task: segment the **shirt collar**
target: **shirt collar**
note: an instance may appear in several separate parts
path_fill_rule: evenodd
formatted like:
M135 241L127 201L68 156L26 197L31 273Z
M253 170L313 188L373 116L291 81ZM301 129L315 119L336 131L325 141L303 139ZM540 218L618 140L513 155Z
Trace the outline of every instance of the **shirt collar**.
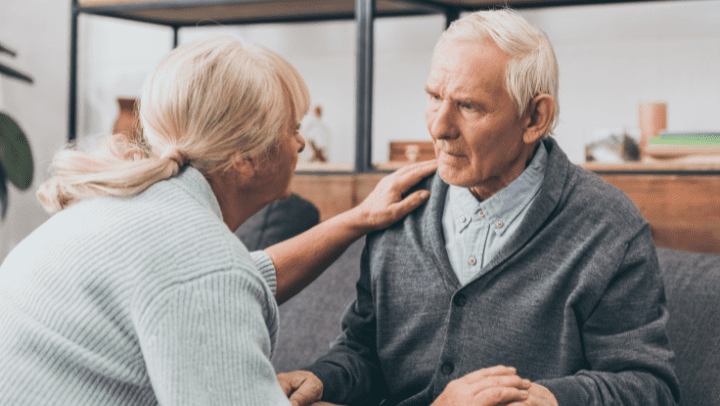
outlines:
M490 222L492 230L499 235L503 235L510 225L531 201L541 188L547 163L547 150L541 141L530 164L520 175L507 186L481 203L471 194L468 188L449 185L446 204L450 207L458 234L462 232L474 221Z

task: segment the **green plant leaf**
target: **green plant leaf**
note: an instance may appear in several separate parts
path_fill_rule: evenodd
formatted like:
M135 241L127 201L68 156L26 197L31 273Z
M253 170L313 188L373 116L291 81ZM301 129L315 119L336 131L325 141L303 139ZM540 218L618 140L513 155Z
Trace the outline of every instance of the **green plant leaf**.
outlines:
M0 163L0 220L4 220L8 204L8 192L6 184L6 174L2 165Z
M10 49L5 47L4 45L0 43L0 53L6 53L13 57L17 56L16 55L16 52Z
M21 129L10 117L3 113L0 113L0 163L4 168L8 179L17 187L22 190L26 189L31 185L33 178L33 163L32 156L29 144Z
M4 74L11 77L25 81L29 83L33 83L33 79L27 75L10 67L0 63L0 74Z

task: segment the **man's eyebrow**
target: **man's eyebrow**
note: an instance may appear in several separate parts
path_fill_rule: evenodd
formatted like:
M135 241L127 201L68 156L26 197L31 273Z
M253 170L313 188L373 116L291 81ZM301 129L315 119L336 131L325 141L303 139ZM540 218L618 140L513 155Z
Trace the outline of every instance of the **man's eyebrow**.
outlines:
M466 104L471 105L475 105L479 104L479 102L475 100L471 99L456 99L452 98L450 99L458 103Z
M477 100L476 100L469 98L463 98L459 99L450 97L450 101L451 100L456 103L459 103L473 105L478 105L481 103ZM438 93L434 90L429 87L431 86L425 85L424 88L427 94L434 95Z

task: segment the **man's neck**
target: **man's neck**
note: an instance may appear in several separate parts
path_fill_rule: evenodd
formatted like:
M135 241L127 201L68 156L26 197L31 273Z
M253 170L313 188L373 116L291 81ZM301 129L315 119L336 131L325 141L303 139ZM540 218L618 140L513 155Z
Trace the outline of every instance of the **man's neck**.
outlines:
M480 202L486 200L507 186L519 176L531 163L537 151L539 146L542 141L538 141L533 148L529 150L528 156L525 160L525 165L517 169L516 173L512 173L504 179L500 177L496 177L489 179L484 184L468 188L469 190L474 197ZM513 162L518 162L521 157Z

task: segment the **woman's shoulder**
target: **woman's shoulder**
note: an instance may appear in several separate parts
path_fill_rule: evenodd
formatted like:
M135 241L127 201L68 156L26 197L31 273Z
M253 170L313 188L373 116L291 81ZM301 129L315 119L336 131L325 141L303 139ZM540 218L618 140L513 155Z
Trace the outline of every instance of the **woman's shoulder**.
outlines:
M254 284L262 283L261 279L246 248L236 236L231 232L217 212L204 200L168 183L151 188L139 195L128 199L109 198L93 203L102 207L102 216L108 218L106 231L115 235L108 243L116 245L118 249L125 252L131 268L126 270L136 279L137 286L154 285L156 289L162 289L175 285L179 285L217 273L232 271L238 273L235 277L248 279Z

